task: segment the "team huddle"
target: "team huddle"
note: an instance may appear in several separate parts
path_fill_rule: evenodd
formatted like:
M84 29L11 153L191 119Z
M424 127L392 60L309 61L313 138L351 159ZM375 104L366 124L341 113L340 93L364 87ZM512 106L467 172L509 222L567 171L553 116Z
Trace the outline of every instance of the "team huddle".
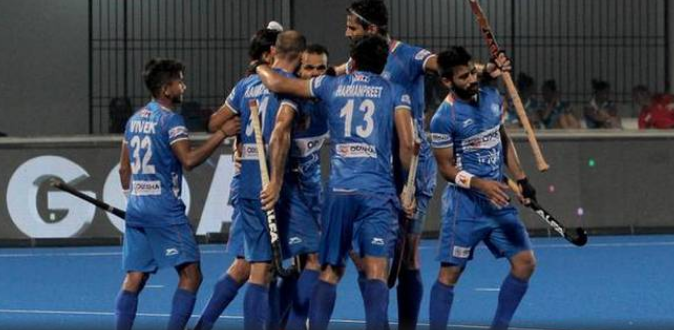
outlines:
M244 284L244 329L328 329L335 304L338 284L350 258L359 272L358 282L364 303L367 329L388 329L389 284L397 283L399 329L416 329L423 292L418 247L429 203L435 188L438 171L448 182L442 197L442 225L437 259L442 267L430 292L430 329L446 329L454 295L454 288L478 244L483 240L496 257L507 257L512 267L501 288L491 329L506 329L525 293L536 263L528 236L509 197L504 168L519 186L516 195L523 204L536 197L519 163L514 146L503 127L503 100L493 81L511 68L508 58L502 53L485 65L477 65L464 47L453 47L438 54L392 39L387 30L388 16L383 0L357 0L347 8L346 36L352 41L347 64L329 68L327 49L317 44L309 45L298 31L285 31L276 23L254 34L249 49L250 66L246 76L235 85L209 123L210 137L197 148L190 147L188 132L181 116L176 113L186 88L183 79L185 68L178 60L154 59L145 65L144 80L153 100L133 115L127 123L120 159L120 178L128 199L123 251L126 276L116 302L117 330L131 329L136 316L138 297L150 275L163 267L174 267L180 276L167 329L186 329L202 279L198 247L181 201L182 171L200 165L229 137L235 137L235 170L228 202L234 209L227 250L237 258L217 281L211 297L193 329L211 329ZM435 74L451 90L430 121L430 132L425 126L424 75ZM274 261L280 253L283 259L292 259L300 274L278 279ZM323 188L320 151L329 139L330 158L328 184ZM268 221L269 213L275 213L274 229ZM398 259L400 267L391 267L391 259ZM269 180L264 179L265 165L269 166ZM278 238L280 250L272 243Z

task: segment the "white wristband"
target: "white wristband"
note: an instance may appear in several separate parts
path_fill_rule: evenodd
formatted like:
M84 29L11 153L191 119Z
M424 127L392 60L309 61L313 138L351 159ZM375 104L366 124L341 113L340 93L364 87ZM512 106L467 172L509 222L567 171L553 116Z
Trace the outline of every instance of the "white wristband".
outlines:
M128 189L123 189L122 192L126 200L128 200L130 194L130 190Z
M470 189L470 184L471 180L474 175L466 171L460 171L455 177L455 182L458 186L466 189Z

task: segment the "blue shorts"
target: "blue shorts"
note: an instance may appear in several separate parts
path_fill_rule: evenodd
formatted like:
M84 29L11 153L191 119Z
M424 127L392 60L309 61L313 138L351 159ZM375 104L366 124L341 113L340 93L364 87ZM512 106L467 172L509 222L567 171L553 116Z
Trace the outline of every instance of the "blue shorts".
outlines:
M447 187L442 198L442 204L443 216L440 237L440 246L437 260L443 263L447 263L461 267L465 267L466 263L473 258L474 250L480 241L484 241L487 246L496 258L505 257L510 258L523 251L531 250L531 243L525 227L520 220L516 208L511 205L499 209L492 205L491 202L475 194L452 185Z
M299 195L292 193L283 193L276 207L276 214L277 226L280 239L283 257L286 259L301 254L314 253L318 251L319 235L319 224ZM245 241L245 257L248 262L267 262L272 260L272 249L265 212L261 208L261 203L259 199L240 199L241 218L243 226Z
M127 272L135 271L133 272L155 273L159 268L170 267L176 267L188 263L200 262L200 255L198 247L192 227L188 224L174 225L163 227L139 227L126 224L123 246L123 269Z
M243 225L242 225L240 208L238 204L238 200L233 200L231 204L233 208L232 221L229 230L229 235L227 243L227 252L236 256L237 257L245 257L244 240Z
M301 185L290 180L285 182L276 210L279 220L279 230L281 234L282 243L282 252L284 256L293 257L299 255L318 252L320 239L320 220L313 211L310 196L305 195Z
M329 193L324 204L323 217L323 229L319 255L321 264L341 267L345 265L345 259L349 251L353 248L358 251L360 256L383 257L388 257L395 236L391 235L392 224L395 220L399 210L396 206L396 198L392 196L367 195L363 194Z

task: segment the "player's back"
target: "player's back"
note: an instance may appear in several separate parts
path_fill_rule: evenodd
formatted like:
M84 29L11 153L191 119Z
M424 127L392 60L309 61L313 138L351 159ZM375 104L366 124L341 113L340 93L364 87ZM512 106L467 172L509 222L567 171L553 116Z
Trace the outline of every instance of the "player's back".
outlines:
M269 142L278 111L283 103L297 110L297 104L288 98L271 92L264 86L258 75L251 75L238 83L227 98L227 104L234 112L238 113L241 119L241 140L242 144L241 159L241 174L240 179L243 184L239 188L239 197L250 199L258 199L262 187L261 182L258 159L258 153L252 121L252 113L250 107L251 100L257 102L263 139L266 148ZM292 74L276 69L280 73L287 76L292 76Z
M188 132L181 116L162 106L153 100L133 115L127 123L125 133L124 140L128 148L132 172L130 190L130 195L127 205L127 224L150 227L155 227L187 223L187 218L185 214L185 206L181 199L182 175L182 165L173 152L171 145L178 141L188 139Z
M424 66L426 62L432 55L429 51L398 41L391 41L389 55L382 76L393 83L400 86L410 95L412 104L413 114L420 133L423 132L424 106L425 102L424 85L424 79L425 75Z
M331 171L329 187L331 191L362 192L381 194L395 194L392 178L391 165L394 118L397 97L405 98L408 104L410 98L402 94L402 90L376 74L358 71L354 73L336 78L322 76L312 80L312 92L326 103L327 118L331 143Z
M457 167L481 178L496 180L502 180L502 174L503 156L500 132L502 113L502 99L497 89L490 87L482 87L479 92L479 104L455 98L450 94L439 107L431 122L432 140L434 147L442 147L453 146Z

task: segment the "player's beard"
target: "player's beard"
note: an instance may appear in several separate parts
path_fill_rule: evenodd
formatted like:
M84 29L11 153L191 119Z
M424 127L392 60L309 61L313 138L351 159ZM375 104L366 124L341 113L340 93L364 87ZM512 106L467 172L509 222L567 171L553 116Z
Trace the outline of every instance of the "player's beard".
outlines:
M470 85L466 89L460 88L455 86L452 88L454 93L460 98L465 100L469 100L473 98L479 91L479 87L478 83L474 83Z
M171 100L172 104L177 105L181 104L183 100L183 96L181 95L176 95L171 98Z

